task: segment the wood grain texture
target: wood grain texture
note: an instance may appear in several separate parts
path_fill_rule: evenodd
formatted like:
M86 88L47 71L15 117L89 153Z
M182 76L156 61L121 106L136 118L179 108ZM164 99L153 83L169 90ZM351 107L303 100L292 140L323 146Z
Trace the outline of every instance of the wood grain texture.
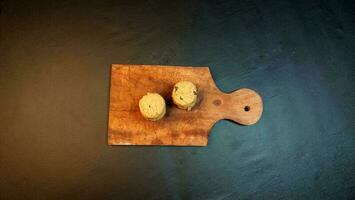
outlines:
M250 125L256 123L261 116L263 107L261 98L255 91L244 88L227 94L220 91L216 86L213 80L208 67L159 66L155 65L125 65L113 64L111 74L110 102L109 113L108 144L113 145L165 145L188 146L206 146L208 142L208 136L211 128L218 120L225 119L229 119L243 125ZM149 121L143 118L140 113L138 103L140 98L148 92L156 92L161 94L165 98L167 105L167 112L164 118L155 122ZM172 104L171 94L174 84L183 80L187 80L193 82L198 87L198 99L194 108L189 112L177 108Z

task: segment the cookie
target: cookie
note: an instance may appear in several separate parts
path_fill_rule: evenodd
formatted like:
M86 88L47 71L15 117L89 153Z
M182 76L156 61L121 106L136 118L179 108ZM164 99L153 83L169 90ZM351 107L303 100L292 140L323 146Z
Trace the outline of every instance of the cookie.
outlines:
M195 104L196 104L197 98L197 89L195 85L191 82L187 81L181 81L175 84L173 89L172 96L173 101L177 106L178 108L183 109L190 111Z
M143 117L149 120L154 121L161 120L159 119L163 118L166 112L166 104L164 98L160 95L156 93L148 93L142 97L139 102L139 105L140 111Z

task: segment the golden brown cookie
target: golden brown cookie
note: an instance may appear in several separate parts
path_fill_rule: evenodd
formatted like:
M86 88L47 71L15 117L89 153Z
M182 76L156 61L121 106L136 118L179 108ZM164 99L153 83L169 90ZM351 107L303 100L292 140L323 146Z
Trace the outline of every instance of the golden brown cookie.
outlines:
M142 97L139 102L139 105L140 111L143 117L149 120L154 121L161 120L159 119L163 118L166 112L166 106L164 98L160 95L156 93L148 93Z
M192 109L192 107L196 104L197 98L197 89L195 85L191 82L187 81L181 81L175 84L173 89L172 96L173 101L177 106L178 108L188 110L188 111Z

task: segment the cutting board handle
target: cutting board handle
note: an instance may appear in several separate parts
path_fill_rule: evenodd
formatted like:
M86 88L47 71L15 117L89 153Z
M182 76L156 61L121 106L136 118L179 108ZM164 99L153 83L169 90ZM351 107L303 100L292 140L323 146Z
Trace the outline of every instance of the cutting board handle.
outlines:
M256 123L260 118L262 114L263 108L263 104L262 99L258 93L253 90L245 88L243 88L230 93L224 93L220 96L222 96L222 101L218 102L218 101L214 102L216 105L220 104L224 105L219 107L223 109L222 114L222 118L229 119L243 125L251 125Z

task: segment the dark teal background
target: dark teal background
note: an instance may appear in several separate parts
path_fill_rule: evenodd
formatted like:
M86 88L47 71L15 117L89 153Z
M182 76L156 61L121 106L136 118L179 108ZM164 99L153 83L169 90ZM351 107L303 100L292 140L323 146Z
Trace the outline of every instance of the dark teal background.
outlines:
M126 1L21 1L2 0L0 4L1 27L0 62L0 199L243 199L355 199L355 118L354 114L355 40L355 6L353 1L257 1L160 1L154 0L138 2ZM208 147L147 147L107 146L108 100L111 63L210 66L214 79L221 90L228 92L243 87L253 88L262 95L264 102L264 112L260 121L254 126L241 126L225 120L219 122L212 128Z

